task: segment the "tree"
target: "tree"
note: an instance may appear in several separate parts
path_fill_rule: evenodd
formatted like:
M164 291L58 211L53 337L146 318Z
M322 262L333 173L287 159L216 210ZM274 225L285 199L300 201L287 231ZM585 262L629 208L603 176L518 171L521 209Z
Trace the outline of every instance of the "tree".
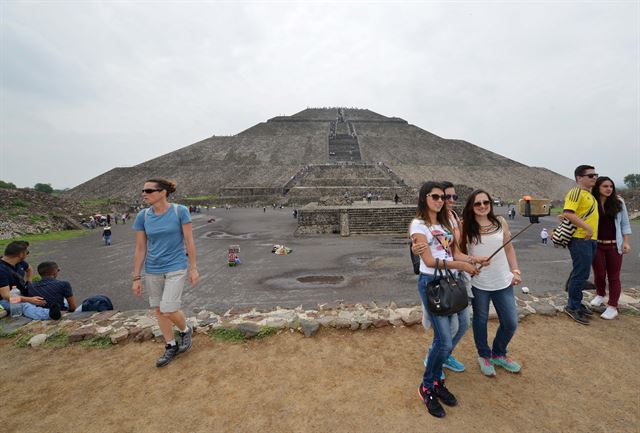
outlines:
M628 174L623 180L626 186L630 188L636 188L640 187L640 174Z
M0 180L0 188L9 189L16 189L16 185L11 182L7 182Z
M53 192L53 188L52 188L51 184L36 183L34 187L35 190L41 192L45 193L50 194Z

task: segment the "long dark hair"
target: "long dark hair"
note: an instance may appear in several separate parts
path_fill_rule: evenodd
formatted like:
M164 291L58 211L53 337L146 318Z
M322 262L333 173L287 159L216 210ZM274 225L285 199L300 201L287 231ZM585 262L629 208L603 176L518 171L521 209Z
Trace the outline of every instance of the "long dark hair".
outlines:
M427 194L431 193L433 189L441 189L444 194L444 187L440 183L428 181L424 183L421 188L419 193L416 213L416 217L425 221L426 225L431 225L431 221L429 217L427 201ZM443 199L443 205L437 216L437 220L440 225L446 228L449 232L453 233L453 227L451 226L445 201Z
M480 227L475 218L474 205L476 197L480 194L486 194L487 197L490 203L490 210L487 216L490 222L498 227L502 226L500 222L493 212L493 200L489 193L481 189L477 189L470 194L463 210L462 223L462 232L460 246L462 252L466 254L468 251L467 245L481 243Z
M612 194L608 197L607 197L603 206L604 211L605 215L611 218L615 218L618 212L622 211L622 205L617 195L616 191L615 184L611 178L605 176L597 178L596 182L592 189L592 194L595 198L597 202L598 206L600 206L600 202L601 196L599 191L600 185L606 181L610 181L613 187Z

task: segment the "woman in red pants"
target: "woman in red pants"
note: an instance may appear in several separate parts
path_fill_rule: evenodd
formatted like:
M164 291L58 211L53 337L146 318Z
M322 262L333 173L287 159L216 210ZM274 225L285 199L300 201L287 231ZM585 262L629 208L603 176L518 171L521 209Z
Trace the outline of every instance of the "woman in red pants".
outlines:
M599 205L599 216L597 248L593 263L594 279L597 292L595 297L590 304L595 307L603 303L605 295L606 279L609 283L609 297L607 309L600 315L604 319L611 320L618 315L617 307L621 292L620 272L622 263L622 255L630 251L629 238L631 231L627 210L624 202L616 193L614 182L608 177L599 177L591 191Z

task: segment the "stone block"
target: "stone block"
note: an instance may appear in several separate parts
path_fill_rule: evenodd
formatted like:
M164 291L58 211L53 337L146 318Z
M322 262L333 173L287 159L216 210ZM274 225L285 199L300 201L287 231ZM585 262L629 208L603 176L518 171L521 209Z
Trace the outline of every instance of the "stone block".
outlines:
M45 334L38 334L34 336L29 340L28 345L32 347L37 347L41 345L45 342L49 335Z
M154 337L154 335L151 328L146 328L142 329L135 335L134 340L136 342L142 342L150 340Z
M72 343L77 342L94 337L96 334L96 327L92 325L79 328L70 333L68 337L69 342Z
M243 332L246 338L250 338L254 337L258 334L260 330L260 326L255 323L251 322L243 322L235 325L235 328Z
M539 314L546 316L555 316L557 312L556 308L552 305L546 302L538 302L530 304L531 307L535 309L536 313Z
M389 325L389 322L385 319L380 318L378 319L373 320L373 326L377 328L379 328L384 327Z
M120 343L124 341L128 338L129 334L129 330L125 328L120 328L111 334L110 337L112 344L116 344Z
M344 329L351 328L351 320L343 318L337 317L333 323L333 327L337 329Z
M307 337L313 337L317 332L320 326L320 322L316 320L301 320L300 323L303 332L306 338Z
M360 323L360 329L365 330L369 328L374 323L370 320L366 319Z

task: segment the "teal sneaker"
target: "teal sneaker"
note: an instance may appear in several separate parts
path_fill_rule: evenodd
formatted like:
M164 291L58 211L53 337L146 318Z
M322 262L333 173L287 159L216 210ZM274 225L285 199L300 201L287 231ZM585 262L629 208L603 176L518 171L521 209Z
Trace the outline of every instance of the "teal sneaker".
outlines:
M496 372L494 367L489 358L481 357L479 357L478 360L480 367L481 370L483 374L489 377L494 377L496 376Z
M491 357L491 364L499 366L512 373L519 373L521 369L521 366L510 358L505 356L501 356L497 357Z
M443 367L455 372L462 372L465 370L465 366L460 362L453 357L453 355L449 355L447 359L445 361L443 365Z

